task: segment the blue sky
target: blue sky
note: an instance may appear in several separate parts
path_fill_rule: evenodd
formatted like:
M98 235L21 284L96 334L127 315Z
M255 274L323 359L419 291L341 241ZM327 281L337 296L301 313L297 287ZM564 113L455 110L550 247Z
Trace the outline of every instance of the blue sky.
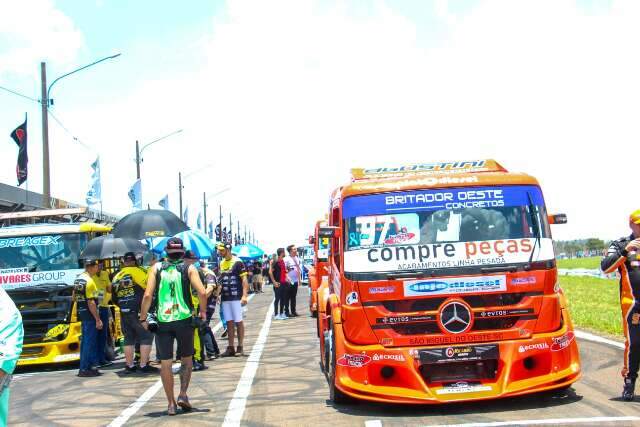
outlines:
M195 213L205 190L209 195L229 186L232 190L210 201L210 218L218 205L265 233L264 240L302 240L323 213L330 190L347 180L349 168L444 160L494 157L509 168L528 171L541 180L551 210L568 212L571 222L557 237L582 237L593 224L592 218L609 214L599 203L585 216L580 207L593 191L607 192L600 178L617 158L614 153L595 151L602 143L635 144L640 63L628 53L638 49L640 8L635 1L560 0L556 1L428 1L390 0L350 1L280 0L190 1L188 5L167 1L79 1L27 0L0 5L0 85L39 99L39 61L47 60L49 80L114 52L123 56L61 80L54 88L52 112L70 132L50 120L53 195L81 204L89 186L91 161L100 153L105 210L123 215L131 208L126 194L135 177L134 143L149 141L178 129L185 131L147 150L142 168L144 203L154 206L167 193L173 210L177 211L177 176L211 166L185 180L185 204ZM16 148L7 135L29 112L31 190L41 191L41 144L39 104L0 91L0 130L8 137L0 145L0 181L13 185ZM284 220L270 205L274 199L271 188L279 189L278 203L288 207L287 229L272 226ZM566 194L558 183L568 175L580 176L585 189ZM625 230L624 219L592 232L610 239ZM615 217L623 218L637 204L620 196ZM72 135L94 150L82 147ZM568 148L579 143L579 152Z

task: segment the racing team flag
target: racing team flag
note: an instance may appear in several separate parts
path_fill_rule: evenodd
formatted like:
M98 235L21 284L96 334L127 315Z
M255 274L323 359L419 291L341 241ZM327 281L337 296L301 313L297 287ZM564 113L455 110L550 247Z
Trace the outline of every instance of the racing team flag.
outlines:
M221 225L219 224L217 224L215 228L215 237L216 241L221 241L223 240L221 236Z
M142 209L141 188L141 179L137 179L129 191L128 195L132 203L134 212Z
M167 194L158 202L159 206L163 208L164 210L168 210L169 208L168 194Z
M25 122L19 126L10 134L11 138L15 141L19 148L16 170L18 185L19 186L27 180L27 166L28 162L27 145L27 117L25 113Z

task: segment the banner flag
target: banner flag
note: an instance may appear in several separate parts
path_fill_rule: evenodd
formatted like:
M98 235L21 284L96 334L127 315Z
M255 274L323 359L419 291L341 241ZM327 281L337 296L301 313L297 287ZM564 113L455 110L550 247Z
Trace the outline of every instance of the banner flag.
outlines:
M142 210L141 199L141 179L137 179L129 191L128 195L133 205L133 210Z
M18 185L19 186L27 180L28 173L27 168L28 161L27 146L27 117L25 113L25 122L19 126L10 134L11 138L15 141L19 148L16 170Z
M168 194L167 194L158 202L159 206L163 208L165 210L169 210L169 207Z
M91 165L92 171L92 183L90 188L86 196L86 202L89 207L96 204L101 203L101 185L100 168L99 155Z

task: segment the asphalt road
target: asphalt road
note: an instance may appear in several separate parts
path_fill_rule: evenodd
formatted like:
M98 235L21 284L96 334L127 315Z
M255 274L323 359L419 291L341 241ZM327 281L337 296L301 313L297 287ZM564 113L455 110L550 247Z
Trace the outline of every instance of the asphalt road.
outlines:
M540 425L546 423L557 424L559 418L569 425L640 425L640 398L630 403L620 401L621 379L619 372L623 351L610 345L579 340L584 377L567 393L559 395L550 393L478 403L440 406L405 406L365 403L337 406L328 401L328 388L320 367L314 319L309 317L307 309L308 288L301 288L298 297L298 306L301 317L284 321L267 321L272 298L271 288L267 288L266 292L253 298L246 314L247 337L245 351L252 356L209 361L209 370L194 373L189 392L194 411L173 417L165 416L166 400L158 382L159 376L125 376L118 374L123 366L122 361L105 370L105 375L95 378L78 378L74 368L50 370L34 369L18 372L12 387L10 425L21 426L41 426L134 425L173 426L188 424L192 426L209 425L233 425L234 419L244 426L324 426L461 425ZM219 338L219 343L223 351L227 341Z

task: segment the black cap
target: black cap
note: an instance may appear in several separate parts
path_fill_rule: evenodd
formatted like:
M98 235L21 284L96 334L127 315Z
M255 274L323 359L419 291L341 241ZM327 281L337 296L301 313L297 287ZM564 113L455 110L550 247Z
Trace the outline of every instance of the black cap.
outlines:
M128 252L124 254L123 259L125 261L137 261L137 258L134 252Z
M198 258L196 254L192 251L190 250L186 250L184 254L183 259L193 260L197 260Z
M184 248L183 242L180 238L174 237L172 237L167 240L165 250L167 254L174 253L184 253L185 249Z

